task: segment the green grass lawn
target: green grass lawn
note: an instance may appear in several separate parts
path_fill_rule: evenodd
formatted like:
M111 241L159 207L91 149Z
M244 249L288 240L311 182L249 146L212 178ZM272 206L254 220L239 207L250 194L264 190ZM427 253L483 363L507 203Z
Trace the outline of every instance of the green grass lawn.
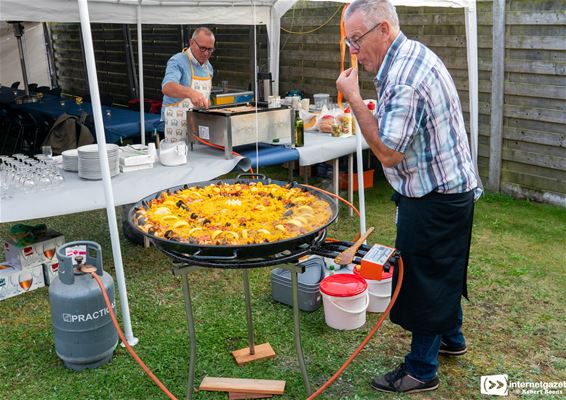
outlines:
M440 359L440 388L428 395L416 395L412 398L471 399L480 397L480 375L509 374L509 381L566 381L566 209L519 200L502 195L486 194L476 205L469 275L470 302L464 301L464 329L470 351L464 357ZM157 399L166 398L122 347L117 348L110 363L100 368L79 373L66 369L54 351L47 288L41 289L0 302L0 399ZM277 354L276 358L238 367L233 360L230 351L248 346L241 272L228 270L201 270L190 274L197 335L196 383L206 376L276 379L287 381L284 399L306 398L294 350L292 308L272 301L269 268L252 270L250 275L256 343L269 342ZM121 240L134 335L141 339L135 350L167 387L180 399L185 395L188 372L188 337L180 280L171 273L171 261L153 248L145 249ZM367 384L373 376L396 367L408 350L410 335L387 320L375 337L346 371L321 397L325 399L390 399L396 397L375 392ZM370 314L365 327L352 331L337 331L326 326L322 309L311 313L301 313L302 338L308 371L314 388L320 386L337 370L378 319L379 314ZM102 244L106 270L113 274L112 255L105 210L30 221L34 224L42 222L65 234L66 241L91 240ZM377 186L366 191L367 225L377 227L370 241L393 246L395 234L393 202L389 201L391 190L380 177ZM357 231L358 223L342 207L340 217L331 230L330 236L351 240ZM227 399L226 393L196 392L194 399ZM268 175L284 179L285 173L271 168ZM0 225L0 237L5 237L10 224Z

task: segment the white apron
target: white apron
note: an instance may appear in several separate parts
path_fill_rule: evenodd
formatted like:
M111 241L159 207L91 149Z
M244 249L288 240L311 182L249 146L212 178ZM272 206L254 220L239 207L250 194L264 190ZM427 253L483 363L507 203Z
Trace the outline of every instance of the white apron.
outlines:
M165 126L164 137L173 141L189 139L187 125L187 112L192 110L193 106L191 101L188 97L178 102L166 106L164 114ZM210 97L212 86L212 82L208 65L206 66L207 70L207 77L200 77L195 75L194 68L188 51L184 51L189 59L189 64L191 68L191 88L202 94L205 98L209 99Z

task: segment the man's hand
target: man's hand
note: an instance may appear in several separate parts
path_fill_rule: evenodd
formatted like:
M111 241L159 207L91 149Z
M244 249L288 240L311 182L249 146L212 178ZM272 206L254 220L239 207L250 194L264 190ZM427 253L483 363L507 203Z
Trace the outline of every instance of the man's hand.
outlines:
M358 73L357 69L349 68L341 73L336 82L336 85L339 91L340 90L347 101L351 103L357 100L361 100L361 97L358 80Z
M199 92L195 90L192 90L192 94L190 97L192 103L195 108L201 108L208 109L210 104L209 105L209 100Z
M184 86L178 83L172 82L168 82L163 86L162 91L163 94L171 97L184 99L189 98L195 108L203 108L208 109L210 105L209 99L204 96L199 92L189 87Z

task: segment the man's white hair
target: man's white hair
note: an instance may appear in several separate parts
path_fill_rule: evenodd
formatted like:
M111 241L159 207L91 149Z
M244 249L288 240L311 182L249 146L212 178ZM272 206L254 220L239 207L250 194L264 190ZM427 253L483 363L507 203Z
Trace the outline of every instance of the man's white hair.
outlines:
M345 17L346 21L354 12L362 12L364 23L369 30L378 23L386 19L397 32L400 29L398 16L394 5L388 0L353 0L351 3L346 12Z
M210 29L207 27L199 27L195 29L191 37L193 40L197 38L201 32L205 35L208 36L212 36L214 40L214 34L211 29Z

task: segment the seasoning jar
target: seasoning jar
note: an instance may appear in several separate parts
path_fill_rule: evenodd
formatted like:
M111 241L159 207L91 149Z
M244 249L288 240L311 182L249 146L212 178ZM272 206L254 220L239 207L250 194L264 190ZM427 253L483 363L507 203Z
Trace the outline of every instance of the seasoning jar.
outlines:
M333 123L331 126L331 136L334 137L338 137L340 136L342 132L342 128L340 124L338 123Z

